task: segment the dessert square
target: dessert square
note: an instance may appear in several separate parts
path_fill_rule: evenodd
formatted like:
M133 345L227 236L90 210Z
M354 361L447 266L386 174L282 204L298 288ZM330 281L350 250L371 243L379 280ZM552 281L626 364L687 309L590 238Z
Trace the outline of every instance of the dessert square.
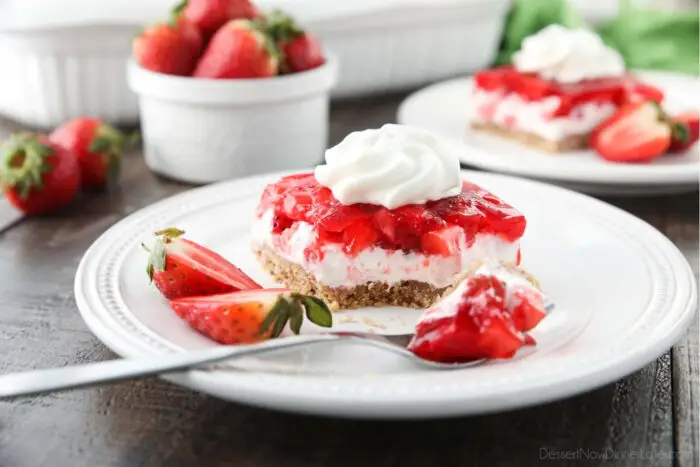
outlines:
M616 51L607 47L594 33L584 30L573 30L554 25L546 28L525 40L521 50L515 54L513 64L480 71L474 75L474 87L469 103L469 124L473 129L486 132L550 152L564 152L588 147L590 134L602 122L613 116L620 106L635 99L643 99L661 102L664 96L658 89L640 82L625 70L623 60Z
M278 281L299 292L318 296L334 308L353 308L388 305L421 308L432 306L445 290L452 286L460 275L474 262L490 258L515 264L519 262L519 241L526 228L525 217L514 208L482 188L462 181L457 194L419 204L409 204L390 209L382 205L367 203L342 204L330 189L321 185L312 172L285 177L266 187L257 210L253 230L253 249L264 269Z

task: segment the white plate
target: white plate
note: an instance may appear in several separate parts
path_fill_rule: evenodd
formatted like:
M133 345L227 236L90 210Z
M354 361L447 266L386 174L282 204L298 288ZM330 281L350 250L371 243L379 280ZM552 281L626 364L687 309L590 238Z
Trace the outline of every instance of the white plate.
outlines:
M575 189L598 194L651 194L696 190L698 186L698 177L700 145L696 145L682 154L662 157L649 164L627 164L611 163L597 156L592 150L578 151L555 155L490 135L470 130L467 123L467 105L473 86L472 78L461 78L432 85L409 96L399 107L397 119L399 123L421 127L464 142L467 146L461 157L462 163L483 169L550 181ZM700 79L684 75L656 72L637 72L641 79L662 89L665 94L664 107L673 114L685 110L692 110L700 107Z
M580 194L536 182L485 173L465 172L464 176L516 204L528 218L528 228L522 244L525 267L534 273L559 307L536 328L537 348L510 361L501 361L458 371L427 371L381 351L356 345L331 345L311 353L302 351L236 361L235 365L208 371L193 371L167 378L175 382L229 400L289 411L351 417L383 418L432 417L480 413L539 403L585 391L628 375L665 351L682 335L693 315L696 302L696 285L689 266L674 245L651 226L619 209ZM277 179L279 175L268 175L198 188L157 203L135 213L110 228L88 249L77 271L75 286L76 302L86 323L105 344L124 357L144 356L217 345L180 322L157 291L149 285L143 268L147 257L139 245L156 229L170 225L185 229L189 237L222 253L254 278L272 286L248 249L249 220L265 184ZM365 322L364 316L387 327L385 332L402 332L410 328L419 313L395 308L341 312L334 317L338 328L376 330Z

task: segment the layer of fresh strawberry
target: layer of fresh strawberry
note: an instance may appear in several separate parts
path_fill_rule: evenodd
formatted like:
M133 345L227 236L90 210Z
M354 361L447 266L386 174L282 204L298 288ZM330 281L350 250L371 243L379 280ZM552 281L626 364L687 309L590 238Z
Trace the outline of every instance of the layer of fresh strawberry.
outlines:
M280 234L299 221L314 225L318 238L318 248L307 252L307 256L322 257L321 246L330 243L341 244L349 255L354 255L374 245L391 250L418 251L423 253L450 256L456 253L461 237L470 245L477 233L492 234L511 242L518 240L524 233L526 222L524 216L515 209L487 191L464 181L462 193L456 196L429 202L424 205L409 205L390 210L380 206L365 204L343 205L335 199L329 189L319 184L312 173L285 177L266 187L257 210L258 217L268 211L273 210L273 233Z
M417 355L428 360L444 362L461 362L484 358L510 358L524 345L534 345L534 340L525 333L535 327L546 316L541 296L527 288L515 290L513 299L508 299L504 283L497 277L489 275L479 275L468 279L463 283L448 297L426 312L416 327L416 333L408 348Z
M561 83L549 80L545 80L534 74L518 72L513 66L504 66L477 72L474 77L477 88L489 91L499 91L505 93L515 93L527 101L537 101L549 96L556 96L560 98L560 103L553 116L557 117L568 116L575 107L588 102L607 103L612 103L618 106L634 100L652 100L660 103L663 99L663 93L658 89L640 82L632 76L616 77L587 80L576 83Z

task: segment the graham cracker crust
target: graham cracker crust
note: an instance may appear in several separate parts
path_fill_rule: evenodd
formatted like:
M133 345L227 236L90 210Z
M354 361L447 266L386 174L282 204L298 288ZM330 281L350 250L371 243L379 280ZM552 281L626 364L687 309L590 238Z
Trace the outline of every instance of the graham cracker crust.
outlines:
M584 135L573 135L559 141L555 141L547 140L533 134L525 132L506 129L497 125L489 123L471 122L471 128L479 131L483 131L500 137L516 141L525 145L553 153L559 153L588 148L588 134Z
M415 281L404 281L394 284L390 284L383 282L371 282L351 288L339 287L329 287L319 282L310 274L305 271L298 265L285 260L268 248L255 251L256 257L266 272L272 276L275 280L300 293L315 296L325 301L332 310L382 306L396 306L420 309L429 308L437 301L448 288L437 288L427 283Z

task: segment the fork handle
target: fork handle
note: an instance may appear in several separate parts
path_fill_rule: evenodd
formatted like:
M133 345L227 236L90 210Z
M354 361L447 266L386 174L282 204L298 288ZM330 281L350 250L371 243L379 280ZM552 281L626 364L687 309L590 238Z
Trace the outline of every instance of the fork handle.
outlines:
M64 367L11 373L0 376L0 399L21 396L26 396L91 386L182 371L236 357L254 355L282 349L349 338L345 336L332 334L313 334L287 337L283 339L272 339L255 345L221 346L200 350L167 354L159 356L123 359Z

